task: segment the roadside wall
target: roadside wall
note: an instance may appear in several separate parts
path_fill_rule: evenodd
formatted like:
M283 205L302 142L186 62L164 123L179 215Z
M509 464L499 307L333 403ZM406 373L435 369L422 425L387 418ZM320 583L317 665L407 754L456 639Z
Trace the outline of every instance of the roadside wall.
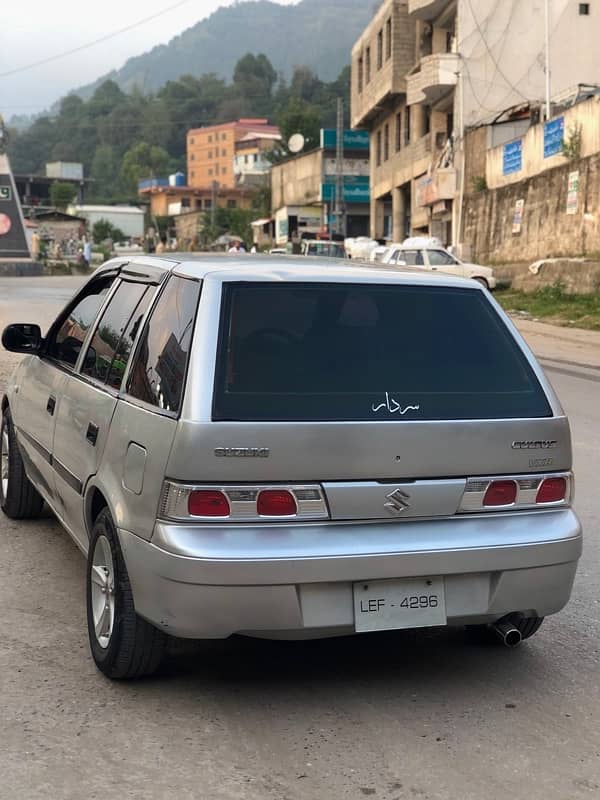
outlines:
M488 263L530 262L553 256L574 256L600 253L600 153L586 158L568 161L560 166L519 182L496 189L470 194L465 197L463 242L471 246L472 260Z

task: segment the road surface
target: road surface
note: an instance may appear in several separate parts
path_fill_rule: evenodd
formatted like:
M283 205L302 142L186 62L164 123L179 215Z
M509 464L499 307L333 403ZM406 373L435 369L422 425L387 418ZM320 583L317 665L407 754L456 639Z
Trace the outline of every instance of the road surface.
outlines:
M132 684L110 683L96 671L89 656L85 620L83 559L70 539L51 518L19 525L0 517L0 800L123 798L197 800L331 800L372 797L393 800L489 800L500 798L563 800L600 797L600 547L598 542L600 451L600 371L569 365L569 353L561 350L561 363L548 373L572 419L577 479L577 508L588 534L572 601L564 612L546 621L538 635L515 651L473 642L460 630L391 634L310 643L273 643L240 639L199 645L195 651L174 656L161 676ZM47 322L80 279L0 279L0 324L18 320ZM0 385L12 358L0 352Z

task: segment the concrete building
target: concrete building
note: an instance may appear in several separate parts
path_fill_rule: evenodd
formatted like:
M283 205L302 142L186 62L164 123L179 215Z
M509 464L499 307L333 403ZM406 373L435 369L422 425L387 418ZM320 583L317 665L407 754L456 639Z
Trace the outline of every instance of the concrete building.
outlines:
M217 207L234 208L250 208L252 204L252 191L242 188L230 188L219 185L213 187L209 186L194 188L190 186L173 186L163 179L150 179L146 181L141 181L138 188L138 193L142 201L149 204L149 211L152 216L175 216L193 211L206 211L211 209L214 203Z
M96 223L101 220L107 221L120 230L126 237L141 238L144 234L144 210L135 206L121 205L81 205L75 204L66 209L69 214L85 219L90 232Z
M545 90L544 0L518 4L486 0L385 0L352 50L352 126L369 130L371 138L371 236L400 239L409 233L429 233L455 245L462 242L462 200L465 190L465 130L488 123L511 106L525 103L539 109L544 103ZM553 94L579 83L600 83L600 64L594 56L594 44L600 32L600 15L592 13L592 3L579 3L572 0L550 1L550 64Z
M336 131L331 129L321 129L320 148L291 157L271 168L272 209L275 220L275 239L278 245L285 244L293 238L312 235L333 229L336 224L334 213L336 185ZM369 136L363 132L346 130L344 134L344 151L342 189L343 229L348 236L368 235L369 212Z
M236 121L189 130L187 134L187 173L189 187L209 187L215 179L222 187L235 188L236 180L234 172L234 158L236 154L236 144L249 134L253 134L255 138L279 136L279 128L268 124L268 120L263 118L243 118Z
M281 140L281 136L278 132L270 134L251 131L236 142L233 169L237 183L246 186L260 186L264 184L268 177L272 164L267 155Z

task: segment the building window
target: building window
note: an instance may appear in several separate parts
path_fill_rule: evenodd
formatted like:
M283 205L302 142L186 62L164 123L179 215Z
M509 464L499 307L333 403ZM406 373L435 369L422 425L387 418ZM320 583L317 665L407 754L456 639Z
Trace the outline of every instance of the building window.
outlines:
M401 112L397 112L395 119L395 151L398 152L400 151L402 146L401 131L401 124L402 116Z
M392 20L390 16L386 22L386 60L390 59L392 52Z
M368 84L371 79L371 56L370 47L367 47L365 54L365 83Z
M381 131L377 131L376 138L376 166L381 166L382 146L382 140Z
M205 198L204 201L204 207L205 209L209 209L212 208L212 199L210 198Z
M213 154L212 150L209 150L207 155L209 159L211 159L213 158Z
M377 33L377 50L376 54L377 62L377 68L378 70L382 68L383 60L383 28Z
M590 3L579 3L579 15L590 15Z
M208 135L208 143L211 143L212 141L212 135Z
M227 202L227 208L232 209L237 208L237 201L234 199L228 199Z
M222 166L221 169L221 174L224 175L227 173L227 168L226 166Z
M383 160L386 161L389 159L389 125L387 122L384 127L383 151Z
M190 140L190 144L193 145L194 145L194 141L195 141L193 137L191 137Z
M358 92L361 93L363 89L363 74L364 62L362 54L358 60L357 76L358 88Z
M410 144L411 138L411 110L410 106L407 106L405 112L405 120L404 137L404 141L406 145Z
M195 160L195 154L192 153L190 156L190 160L193 161Z
M222 157L226 157L227 155L227 151L226 149L222 149L221 151L221 155Z
M227 138L227 134L226 133L222 133L221 138L224 142Z
M195 171L191 171L190 176L192 178L196 177L195 176Z

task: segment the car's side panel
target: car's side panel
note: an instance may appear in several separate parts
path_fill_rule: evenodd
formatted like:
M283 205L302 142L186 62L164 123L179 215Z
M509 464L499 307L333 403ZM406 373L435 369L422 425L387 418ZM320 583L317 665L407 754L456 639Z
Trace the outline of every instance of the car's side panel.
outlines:
M57 505L78 540L78 544L84 549L88 546L83 507L83 491L90 477L96 473L107 439L111 421L116 404L116 396L105 389L85 381L76 375L68 376L64 387L56 425L53 459L55 473Z
M109 499L116 524L147 540L151 538L155 522L160 494L168 460L178 422L171 416L152 411L125 400L120 400L115 411L99 472L91 481L87 491L88 495L93 487L97 487Z
M18 401L12 408L13 420L17 429L19 444L22 449L28 473L32 481L43 489L45 495L50 498L55 497L55 478L52 460L55 424L60 407L67 374L50 361L33 356L25 358L19 373L17 382L13 389L13 396L17 393Z

